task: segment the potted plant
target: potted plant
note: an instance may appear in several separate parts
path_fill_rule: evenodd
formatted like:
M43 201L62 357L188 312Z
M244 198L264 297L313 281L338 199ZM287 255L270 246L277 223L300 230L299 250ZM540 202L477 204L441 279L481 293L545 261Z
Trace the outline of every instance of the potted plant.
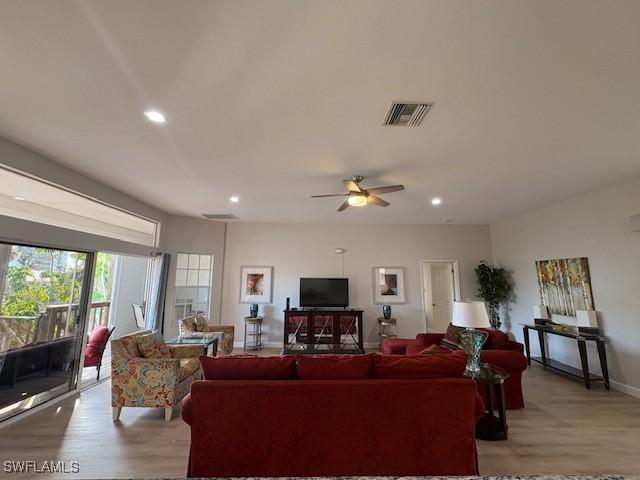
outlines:
M509 274L504 268L492 265L483 260L475 269L477 281L479 288L478 295L487 302L489 317L492 328L499 329L501 325L500 316L500 305L508 300L512 291L512 286Z

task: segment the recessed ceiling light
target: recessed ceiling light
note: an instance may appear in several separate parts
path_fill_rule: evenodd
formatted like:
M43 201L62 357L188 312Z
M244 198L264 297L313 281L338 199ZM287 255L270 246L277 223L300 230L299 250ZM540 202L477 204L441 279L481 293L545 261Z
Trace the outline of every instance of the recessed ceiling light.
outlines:
M435 197L431 199L431 204L435 206L441 205L442 203L442 199L438 197Z
M144 114L148 120L152 121L152 122L161 124L166 123L166 118L164 114L156 110L145 110Z
M25 199L24 197L18 196L14 196L13 199L19 201L24 201Z
M238 203L240 199L239 198L238 196L234 195L229 198L229 201L233 203Z

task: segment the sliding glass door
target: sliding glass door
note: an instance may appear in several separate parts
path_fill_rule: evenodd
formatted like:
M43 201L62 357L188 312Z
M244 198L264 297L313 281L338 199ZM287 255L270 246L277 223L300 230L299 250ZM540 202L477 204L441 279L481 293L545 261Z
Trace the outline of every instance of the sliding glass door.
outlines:
M84 326L89 300L90 277L93 267L94 255L90 253L38 247L0 243L0 421L34 407L50 399L75 389L78 379L78 369L84 336Z

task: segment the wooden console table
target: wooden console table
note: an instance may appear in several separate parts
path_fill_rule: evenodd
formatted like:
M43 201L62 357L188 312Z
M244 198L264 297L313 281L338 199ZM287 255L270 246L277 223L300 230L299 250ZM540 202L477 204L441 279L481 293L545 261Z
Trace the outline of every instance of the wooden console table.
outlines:
M603 381L606 389L610 389L610 385L606 355L605 344L605 338L598 334L587 333L571 330L557 330L547 325L539 325L523 324L523 330L527 360L530 366L532 360L542 365L547 368L563 374L582 379L586 388L591 389L591 382L598 381ZM545 345L545 334L552 334L576 340L581 361L581 370L548 358ZM589 372L588 359L586 347L586 341L592 341L596 344L602 373L602 377ZM530 330L537 331L540 348L541 357L531 357L530 351L529 334Z
M315 309L313 310L284 310L284 321L283 354L296 353L318 354L323 353L364 353L363 336L363 310L325 310Z

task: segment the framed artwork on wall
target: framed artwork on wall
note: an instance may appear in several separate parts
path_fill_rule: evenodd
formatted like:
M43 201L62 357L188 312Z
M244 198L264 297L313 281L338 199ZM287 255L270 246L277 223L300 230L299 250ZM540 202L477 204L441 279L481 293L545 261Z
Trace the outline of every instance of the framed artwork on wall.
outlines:
M588 260L586 257L578 258L548 260L536 261L536 267L541 303L546 306L551 314L575 316L577 310L594 310Z
M375 304L401 304L406 303L404 277L404 267L373 267L373 300Z
M240 303L259 304L267 304L272 302L272 281L273 267L267 266L243 266L241 269Z

